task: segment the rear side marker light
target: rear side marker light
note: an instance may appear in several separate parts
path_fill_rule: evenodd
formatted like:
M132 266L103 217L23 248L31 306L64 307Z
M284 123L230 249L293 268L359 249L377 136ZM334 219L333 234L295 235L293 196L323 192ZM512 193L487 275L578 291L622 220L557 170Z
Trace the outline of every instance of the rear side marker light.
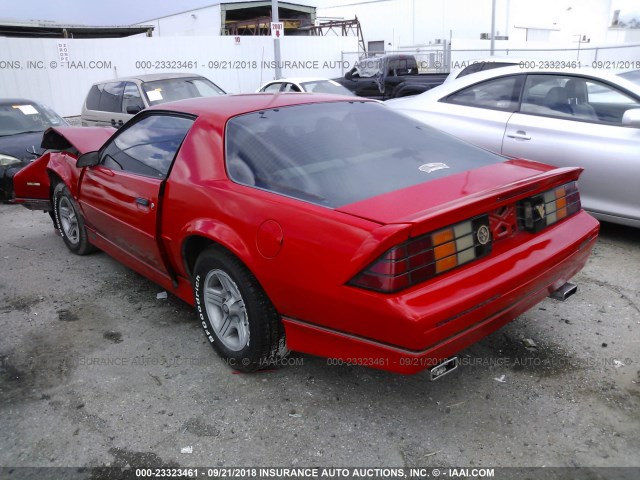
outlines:
M523 200L518 203L518 220L521 227L525 230L531 232L537 232L561 220L578 212L581 208L580 197L576 182L575 181L547 191L535 196Z
M411 239L389 250L350 281L350 285L386 293L395 292L425 281L459 266L490 254L492 243L488 215L483 215L422 236Z

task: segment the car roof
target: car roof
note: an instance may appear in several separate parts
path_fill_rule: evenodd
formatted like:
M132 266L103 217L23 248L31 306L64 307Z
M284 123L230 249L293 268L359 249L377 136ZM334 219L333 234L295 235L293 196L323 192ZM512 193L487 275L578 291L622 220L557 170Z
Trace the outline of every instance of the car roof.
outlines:
M193 73L156 73L152 74L143 74L124 77L114 78L97 82L92 85L97 85L107 83L127 81L132 81L149 82L153 81L170 79L181 78L187 78L202 77L201 75Z
M502 56L492 56L488 57L476 58L465 60L461 60L454 63L465 64L463 68L472 64L483 63L489 63L493 62L498 63L509 63L518 64L525 61L534 62L539 61L534 57L530 57Z
M586 76L616 84L639 95L640 95L640 87L632 82L620 76L613 72L605 71L601 69L586 68L576 69L554 69L532 68L523 68L518 65L514 65L477 72L456 79L418 95L418 97L430 98L434 96L438 96L447 92L454 92L460 89L489 79L518 74L576 75Z
M224 121L232 117L246 113L263 110L298 105L337 102L367 102L380 103L370 99L329 94L293 93L254 93L252 94L242 94L193 98L151 106L148 110L167 110L195 115L213 120Z
M321 81L329 81L330 79L322 77L289 77L275 80L267 81L264 85L275 83L281 83L285 82L298 83L314 82Z
M38 105L40 103L36 101L23 98L3 98L1 99L0 100L0 105L6 105L27 104L34 104Z

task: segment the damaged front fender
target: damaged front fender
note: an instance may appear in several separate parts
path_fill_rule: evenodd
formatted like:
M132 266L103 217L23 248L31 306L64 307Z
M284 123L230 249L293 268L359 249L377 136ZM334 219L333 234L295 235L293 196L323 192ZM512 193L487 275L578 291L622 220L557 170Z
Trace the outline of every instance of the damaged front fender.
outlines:
M50 188L51 182L47 167L49 163L51 153L48 152L30 164L14 173L11 179L8 179L12 185L14 200L13 198L12 203L20 204L31 210L35 210L52 211L50 199Z

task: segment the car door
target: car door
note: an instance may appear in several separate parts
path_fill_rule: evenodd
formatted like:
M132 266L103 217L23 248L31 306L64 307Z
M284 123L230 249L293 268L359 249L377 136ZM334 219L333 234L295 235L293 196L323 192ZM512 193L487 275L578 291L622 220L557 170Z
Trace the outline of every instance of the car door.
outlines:
M507 123L513 112L517 110L524 75L510 75L480 82L457 91L429 104L428 109L421 113L419 108L413 110L412 115L430 125L479 146L499 153L502 146L502 141Z
M640 101L630 93L621 91L613 85L582 75L532 74L527 76L520 110L510 118L505 133L502 151L504 155L535 160L558 166L580 166L585 169L579 181L583 206L588 210L596 213L640 220L640 197L637 192L640 175L640 128L623 125L622 120L625 111L634 108L640 108Z
M161 190L179 148L193 122L192 118L176 114L154 112L127 126L100 151L100 161L98 165L86 168L81 181L79 200L87 225L96 233L112 245L116 252L124 254L132 260L142 263L158 272L166 273L157 238L158 211L161 206Z

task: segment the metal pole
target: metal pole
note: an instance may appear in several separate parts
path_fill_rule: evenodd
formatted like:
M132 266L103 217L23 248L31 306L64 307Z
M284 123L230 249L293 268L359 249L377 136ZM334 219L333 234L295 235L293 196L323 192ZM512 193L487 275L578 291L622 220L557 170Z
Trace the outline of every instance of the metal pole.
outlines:
M415 45L415 0L412 0L412 45L416 46Z
M495 48L495 34L496 12L496 0L492 0L492 15L491 22L490 45L490 56L494 56Z
M281 65L280 39L281 38L276 37L274 40L274 58L276 63L275 68L275 80L282 78ZM272 22L279 22L278 0L272 0Z

